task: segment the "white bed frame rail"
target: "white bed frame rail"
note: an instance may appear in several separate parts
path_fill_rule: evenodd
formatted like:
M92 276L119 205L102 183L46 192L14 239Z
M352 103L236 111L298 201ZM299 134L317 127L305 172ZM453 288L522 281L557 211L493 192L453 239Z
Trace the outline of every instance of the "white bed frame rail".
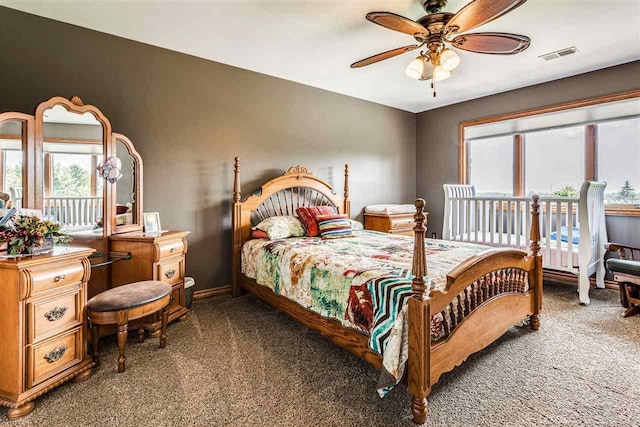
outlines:
M580 303L589 304L589 277L596 272L596 285L604 289L604 257L608 241L605 223L604 198L605 182L586 181L582 186L579 197L540 197L540 206L541 252L543 256L543 268L568 272L579 276ZM530 219L531 199L527 197L489 196L476 196L474 185L454 185L444 184L445 204L443 231L443 239L471 242L485 245L526 248L531 227ZM574 236L573 227L579 228L579 243L573 243ZM567 231L567 241L563 242L561 231L564 226Z

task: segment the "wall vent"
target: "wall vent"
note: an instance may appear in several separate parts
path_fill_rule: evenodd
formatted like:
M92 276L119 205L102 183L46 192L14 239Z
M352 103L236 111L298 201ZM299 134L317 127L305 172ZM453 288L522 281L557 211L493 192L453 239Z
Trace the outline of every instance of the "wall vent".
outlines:
M571 47L563 49L553 52L542 55L537 58L539 58L545 61L549 61L560 58L577 53L578 49L574 46Z

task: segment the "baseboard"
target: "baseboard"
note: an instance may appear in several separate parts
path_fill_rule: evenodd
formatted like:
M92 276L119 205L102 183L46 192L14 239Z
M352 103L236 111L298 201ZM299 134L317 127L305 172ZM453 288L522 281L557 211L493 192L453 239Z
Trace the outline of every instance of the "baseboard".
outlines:
M194 291L193 298L195 300L200 300L223 295L231 295L231 285L226 285L228 286L223 286L206 289Z
M562 282L576 284L578 283L578 276L567 272L563 272L545 269L543 272L544 279L548 279L557 281ZM619 287L617 283L609 280L605 280L605 288L618 291ZM590 278L591 287L596 287L595 278Z

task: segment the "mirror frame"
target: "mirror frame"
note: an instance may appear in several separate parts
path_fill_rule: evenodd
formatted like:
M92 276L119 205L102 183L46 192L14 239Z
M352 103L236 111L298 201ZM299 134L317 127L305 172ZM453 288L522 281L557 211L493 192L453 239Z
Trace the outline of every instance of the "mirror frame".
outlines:
M34 187L35 209L43 209L44 185L43 180L38 180L37 177L44 176L44 161L43 157L44 153L44 112L49 109L59 105L72 113L77 113L81 114L88 113L92 114L102 125L102 129L103 151L105 159L111 156L114 150L112 143L112 133L110 121L106 117L97 107L90 105L85 105L79 97L74 96L69 99L62 97L53 97L48 100L41 103L36 107L35 115L35 142L33 152L35 160L34 180L36 181ZM107 203L104 203L103 222L103 237L106 245L107 237L112 234L115 220L115 205L111 209L107 209ZM111 200L114 192L112 186L108 185L103 185L103 197L105 202ZM107 253L109 247L105 247L103 252Z
M29 152L33 149L33 143L35 131L35 120L34 116L28 114L16 112L0 113L0 123L11 121L22 122L22 162L23 166L22 171L22 206L25 208L31 208L36 204L33 196L33 188L35 184L35 169L33 153Z
M111 204L113 212L113 233L116 234L143 230L143 184L142 180L143 174L143 163L140 155L135 148L132 142L125 135L117 133L112 133L112 142L114 155L117 154L117 142L120 141L124 144L130 154L134 159L136 163L136 167L134 173L134 182L135 204L134 215L137 220L136 224L123 225L119 226L115 225L116 219L117 191L118 182L115 183L115 187L111 186L114 190L112 196Z

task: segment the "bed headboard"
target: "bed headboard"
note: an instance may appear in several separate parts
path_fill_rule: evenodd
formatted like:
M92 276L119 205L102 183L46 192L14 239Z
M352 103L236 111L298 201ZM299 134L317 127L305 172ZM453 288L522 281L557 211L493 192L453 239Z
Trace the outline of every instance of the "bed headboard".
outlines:
M242 200L240 177L240 160L236 156L234 164L234 179L232 225L233 233L233 284L234 294L238 288L236 281L240 268L242 246L251 237L251 227L261 220L274 216L295 215L296 208L308 206L333 206L341 213L350 215L349 180L349 166L345 164L344 179L344 197L334 193L331 185L311 173L307 167L299 165L291 167L280 176L270 180L261 186L259 191Z

